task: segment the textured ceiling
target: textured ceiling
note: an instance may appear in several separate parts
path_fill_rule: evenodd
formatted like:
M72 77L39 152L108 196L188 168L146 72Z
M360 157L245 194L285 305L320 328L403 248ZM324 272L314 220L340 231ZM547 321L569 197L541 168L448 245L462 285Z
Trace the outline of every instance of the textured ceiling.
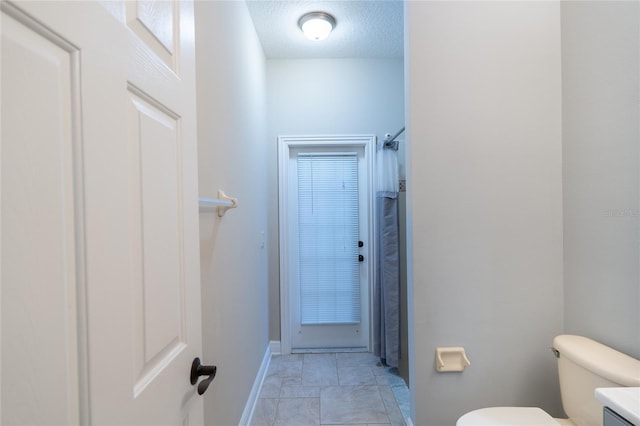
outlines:
M399 0L380 1L376 0L326 1L301 0L247 0L246 2L267 58L298 58L403 57L403 2ZM308 40L298 28L297 23L301 16L311 11L321 11L329 13L336 18L337 25L327 40L317 42Z

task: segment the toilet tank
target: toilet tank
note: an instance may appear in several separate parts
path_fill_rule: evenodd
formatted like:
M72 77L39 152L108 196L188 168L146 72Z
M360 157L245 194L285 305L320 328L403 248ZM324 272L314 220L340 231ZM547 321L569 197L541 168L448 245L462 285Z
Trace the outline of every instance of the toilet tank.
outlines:
M582 336L568 335L560 335L553 340L553 347L559 352L558 363L558 371L563 408L565 412L574 423L579 426L602 426L603 407L595 398L594 393L596 387L640 387L640 361L597 342Z

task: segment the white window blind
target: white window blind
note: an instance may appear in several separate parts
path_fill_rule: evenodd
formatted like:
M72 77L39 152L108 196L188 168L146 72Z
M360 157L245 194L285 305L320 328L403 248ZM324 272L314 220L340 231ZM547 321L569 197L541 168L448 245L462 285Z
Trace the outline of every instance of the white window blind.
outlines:
M358 159L356 153L300 153L297 160L298 174L299 265L301 324L352 324L360 322L360 285L358 251L359 228L358 209Z

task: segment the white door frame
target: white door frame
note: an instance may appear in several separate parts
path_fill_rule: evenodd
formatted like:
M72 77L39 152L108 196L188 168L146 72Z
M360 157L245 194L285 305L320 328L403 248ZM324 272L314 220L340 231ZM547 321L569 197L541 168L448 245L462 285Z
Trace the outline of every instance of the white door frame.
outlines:
M333 147L355 146L364 149L368 190L367 197L367 212L360 212L367 215L368 231L367 229L369 243L365 251L368 260L367 264L369 280L368 284L369 304L369 322L371 322L372 283L374 278L374 264L372 260L375 252L374 228L374 198L372 194L374 170L374 160L376 139L376 135L320 136L278 136L279 227L280 291L281 354L290 354L292 349L291 334L290 287L288 274L289 268L289 229L287 225L290 221L287 203L289 196L288 182L290 178L288 164L291 149L302 148L311 148L316 146ZM372 327L369 326L368 350L370 349L372 338Z

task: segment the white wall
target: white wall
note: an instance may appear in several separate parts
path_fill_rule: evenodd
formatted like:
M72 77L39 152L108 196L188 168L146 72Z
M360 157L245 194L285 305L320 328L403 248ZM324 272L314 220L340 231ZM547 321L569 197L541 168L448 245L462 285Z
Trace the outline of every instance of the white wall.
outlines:
M413 337L412 388L415 425L452 425L467 410L490 405L538 405L556 416L561 414L555 360L548 349L555 334L563 332L562 200L560 7L558 2L407 2L406 16L408 33L405 54L409 164L408 168L409 240L412 262L409 266L414 301L409 311ZM434 353L437 346L465 346L472 365L462 373L436 374L434 367Z
M403 62L401 58L393 59L339 59L267 60L268 111L268 148L269 194L277 194L277 135L300 135L373 134L383 138L385 133L394 133L404 126L404 107ZM280 340L280 321L278 253L278 197L272 196L269 201L269 235L271 235L269 249L269 268L270 340Z
M640 358L640 296L639 175L639 58L640 54L639 19L639 6L637 2L562 2L563 91L564 248L565 264L565 320L567 332L586 335L636 357Z
M197 92L199 152L199 185L201 197L215 197L219 188L239 199L239 208L229 211L219 220L214 212L201 213L201 235L202 295L204 362L218 365L218 375L205 395L205 420L208 425L237 425L268 345L267 251L260 247L260 233L267 230L266 201L272 197L267 188L267 163L265 59L244 2L203 2L196 2Z

